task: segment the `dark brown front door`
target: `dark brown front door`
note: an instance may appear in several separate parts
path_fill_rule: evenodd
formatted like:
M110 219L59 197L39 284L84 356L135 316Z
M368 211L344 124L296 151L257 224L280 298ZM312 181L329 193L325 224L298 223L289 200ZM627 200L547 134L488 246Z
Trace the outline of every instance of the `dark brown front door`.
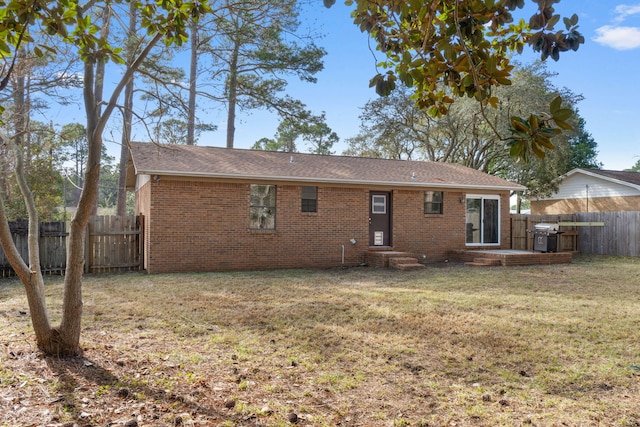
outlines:
M390 233L391 227L391 193L387 192L370 192L369 232L369 246L391 246L391 237Z

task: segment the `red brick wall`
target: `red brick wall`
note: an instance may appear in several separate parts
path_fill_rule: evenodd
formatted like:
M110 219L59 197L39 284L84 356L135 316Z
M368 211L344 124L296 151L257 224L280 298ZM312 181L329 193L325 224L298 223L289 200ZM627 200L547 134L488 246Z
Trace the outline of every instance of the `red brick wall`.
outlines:
M454 249L463 249L465 244L465 202L460 202L463 192L443 192L443 215L424 214L424 190L395 190L393 198L393 245L400 250L424 254L426 262L436 262L446 259L447 251Z
M150 236L147 271L151 273L178 271L210 271L339 266L342 262L342 244L345 251L345 266L363 262L368 232L367 194L361 189L318 187L318 213L301 213L300 186L277 185L276 230L249 230L249 184L173 181L163 177L159 182L153 182L151 210L146 222ZM354 246L348 241L353 238L358 242Z
M365 188L330 187L318 186L318 213L301 213L300 185L277 185L276 230L249 230L249 183L237 183L180 181L163 177L158 181L150 181L138 194L139 198L150 194L147 210L144 203L139 203L141 213L145 215L146 237L146 268L149 273L319 267L333 267L342 265L342 249L344 245L344 265L357 265L363 262L368 247L369 190ZM461 202L462 192L444 192L444 215L427 215L423 213L424 190L393 190L392 214L393 232L393 249L426 254L428 263L446 259L448 249L465 249L465 204ZM508 196L504 195L502 202L502 242L510 243L509 233ZM356 245L348 242L356 238Z
M499 248L510 249L510 231L509 200L508 193L503 193L500 198L500 219L501 225L500 246L466 246L465 215L466 204L465 195L462 191L444 191L443 196L443 215L424 214L424 190L395 190L394 195L393 235L394 241L394 249L424 254L426 262L438 262L446 259L449 251L458 249ZM496 194L494 191L485 194Z

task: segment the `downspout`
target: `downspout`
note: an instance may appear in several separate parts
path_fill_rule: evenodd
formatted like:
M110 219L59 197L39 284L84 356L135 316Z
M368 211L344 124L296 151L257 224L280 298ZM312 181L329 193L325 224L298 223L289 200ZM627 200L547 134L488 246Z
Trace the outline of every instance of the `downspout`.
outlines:
M587 183L586 188L586 211L588 214L589 210L589 186Z

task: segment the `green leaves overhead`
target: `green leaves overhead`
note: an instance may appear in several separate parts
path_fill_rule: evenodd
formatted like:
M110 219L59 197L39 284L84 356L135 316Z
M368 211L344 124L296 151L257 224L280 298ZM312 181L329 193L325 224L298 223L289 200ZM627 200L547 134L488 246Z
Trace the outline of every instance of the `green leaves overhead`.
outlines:
M92 21L91 16L88 12L90 7L109 8L109 2L94 2L82 5L74 1L66 0L51 2L44 0L9 0L0 11L0 58L12 57L20 44L34 41L29 32L32 26L40 25L48 35L59 37L68 43L77 46L82 59L96 60L102 58L120 63L123 59L119 57L121 49L110 46L100 35L100 24ZM182 44L187 38L186 26L188 21L210 11L207 0L184 1L178 0L161 0L156 2L134 1L141 15L141 25L150 34L162 34L167 44ZM51 48L44 45L36 45L34 49L42 50ZM135 0L125 0L126 3Z
M370 80L369 87L375 87L376 93L382 96L389 96L396 86L396 78L394 74L389 71L386 75L378 74Z
M385 69L386 73L380 72L369 82L379 95L387 96L394 87L396 79L414 88L414 98L418 106L426 109L435 116L445 115L456 97L475 98L482 106L498 107L499 99L493 95L493 88L511 84L511 54L520 53L527 46L540 54L542 60L550 57L557 61L561 52L578 49L585 39L578 31L578 16L563 19L565 30L556 31L555 27L561 19L552 6L560 0L478 0L464 1L442 0L347 0L347 4L355 3L354 22L364 32L368 32L377 43L377 47L386 57L378 66ZM532 138L513 148L512 152L524 159L529 153L544 156L544 149L553 147L545 140L557 132L547 129L568 129L568 113L559 107L554 113L536 114L522 121L535 126L538 116L538 127L527 131L512 123L513 129ZM527 20L521 19L516 23L512 15L524 7L526 3L536 5L537 11Z
M511 117L509 131L511 132L511 136L509 140L510 154L519 160L527 162L532 154L540 158L545 158L546 154L546 149L554 149L555 145L550 141L553 137L562 133L562 129L567 130L571 130L574 128L566 121L574 114L570 108L561 108L562 98L558 96L552 100L549 110L551 114L543 113L531 113L527 119L517 116Z

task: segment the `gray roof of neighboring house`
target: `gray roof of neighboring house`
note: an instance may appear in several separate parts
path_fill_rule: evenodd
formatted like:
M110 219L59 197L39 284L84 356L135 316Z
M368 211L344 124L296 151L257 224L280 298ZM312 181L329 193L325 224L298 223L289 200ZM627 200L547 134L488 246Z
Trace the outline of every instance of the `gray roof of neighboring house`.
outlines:
M596 175L600 175L604 177L614 179L620 181L626 182L635 185L640 185L640 172L622 171L605 170L593 169L578 169L581 171L589 172Z
M171 145L161 145L149 143L130 143L131 158L127 174L127 185L130 189L135 182L134 176L138 174L227 179L253 179L263 181L295 181L302 182L371 185L411 186L445 188L506 190L523 191L525 187L485 173L458 164L420 161L390 160L372 158L320 155L237 149L203 146Z

